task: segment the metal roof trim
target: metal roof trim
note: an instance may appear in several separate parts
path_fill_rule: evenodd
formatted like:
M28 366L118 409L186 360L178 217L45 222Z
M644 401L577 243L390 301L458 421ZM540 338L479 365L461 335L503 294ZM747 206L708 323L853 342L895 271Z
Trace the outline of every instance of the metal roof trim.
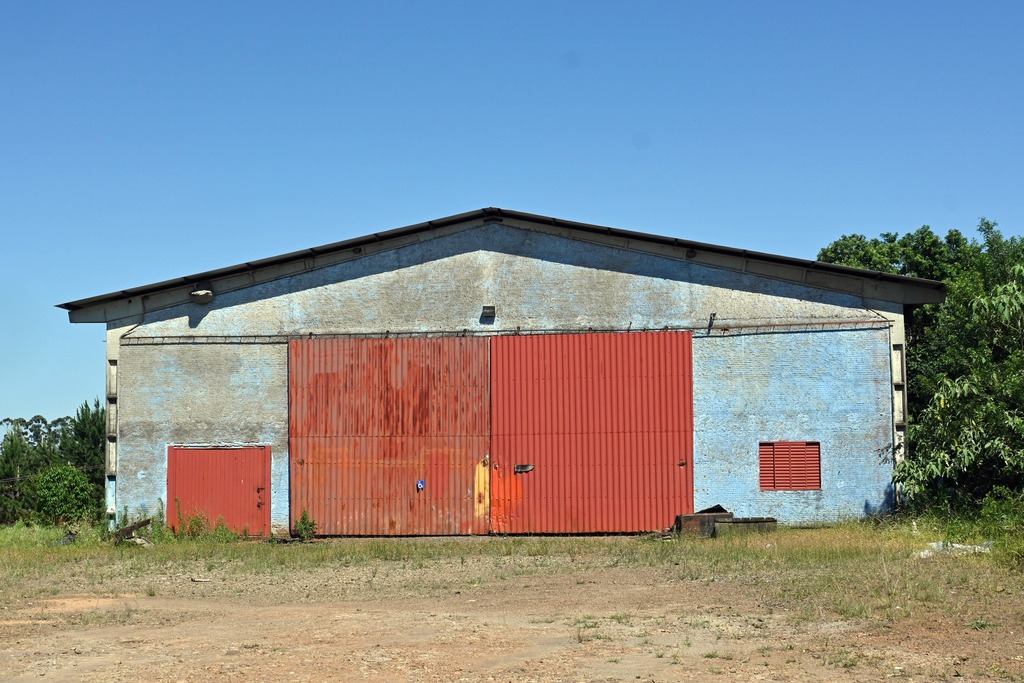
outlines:
M257 260L59 304L57 307L71 312L184 286L200 281L212 280L316 256L342 251L453 225L478 220L499 222L504 218L569 229L577 232L619 237L698 251L702 251L834 273L869 280L878 280L935 290L944 295L947 287L942 282L784 256L593 224L584 223L495 207L488 207L428 221Z

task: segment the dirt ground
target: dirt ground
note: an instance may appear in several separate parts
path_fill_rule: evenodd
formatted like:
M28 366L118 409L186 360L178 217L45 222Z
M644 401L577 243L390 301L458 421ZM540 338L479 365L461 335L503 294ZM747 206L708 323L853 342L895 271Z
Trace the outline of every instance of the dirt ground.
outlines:
M550 559L475 557L433 561L425 565L379 561L356 566L317 567L299 572L246 572L197 560L189 565L133 570L99 578L88 565L6 602L0 615L0 679L7 681L213 681L638 681L733 680L755 681L1024 680L1024 595L1019 582L1003 587L995 607L1003 617L978 617L965 596L962 610L918 610L911 619L839 618L828 614L810 615L798 604L787 604L755 581L688 580L666 567L575 566L571 557Z

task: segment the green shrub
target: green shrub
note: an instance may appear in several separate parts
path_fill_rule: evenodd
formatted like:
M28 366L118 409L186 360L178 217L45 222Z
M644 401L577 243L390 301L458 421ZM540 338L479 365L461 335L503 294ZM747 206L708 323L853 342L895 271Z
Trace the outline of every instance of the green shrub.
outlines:
M185 519L180 531L186 536L190 538L198 538L208 531L209 527L209 523L202 514L197 514Z
M86 475L71 465L63 464L56 464L45 468L37 478L35 484L37 500L37 511L48 523L61 524L88 518L94 518L96 514L93 486Z
M147 538L150 542L157 543L167 541L174 539L174 533L167 525L165 506L162 499L158 499L156 509L152 515L152 523L147 527L139 531L136 535L141 535Z
M317 523L309 515L306 509L303 509L301 514L295 525L295 534L299 536L304 542L310 540L315 536L317 529Z
M223 517L218 517L212 528L207 530L206 535L211 539L222 542L231 542L239 540L242 535L231 529L227 524Z
M1020 535L1024 529L1024 493L1011 490L1005 487L996 487L985 497L979 516L979 524L987 536L994 538L999 538L1011 535Z
M938 522L937 526L943 530L946 540L959 543L977 543L990 542L995 556L1005 565L1020 570L1024 569L1024 493L1004 487L998 486L988 493L979 508L968 507L957 509L950 506L942 511L933 511L934 519Z
M984 535L994 541L994 549L999 560L1016 570L1024 570L1024 493L1013 491L1004 487L997 487L987 495L979 515L979 525Z

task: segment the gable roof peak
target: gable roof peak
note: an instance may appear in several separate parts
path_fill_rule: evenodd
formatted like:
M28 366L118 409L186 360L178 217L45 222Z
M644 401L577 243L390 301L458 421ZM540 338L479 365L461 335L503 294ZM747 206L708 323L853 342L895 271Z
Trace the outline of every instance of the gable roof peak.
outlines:
M212 282L218 279L348 250L356 254L362 253L365 246L436 231L461 224L471 227L473 223L530 224L567 230L584 239L588 237L614 238L627 241L631 248L641 249L645 246L679 250L677 258L714 267L771 275L756 269L748 269L747 263L773 264L784 269L799 269L805 272L812 271L826 275L804 284L830 289L828 275L838 282L840 278L881 281L895 287L899 296L875 297L907 304L940 302L945 299L945 284L938 282L771 254L568 220L496 207L485 207L471 211L310 248L213 270L56 305L72 313L87 308L101 307L110 303L193 285L200 282ZM835 286L842 291L850 291L848 286Z

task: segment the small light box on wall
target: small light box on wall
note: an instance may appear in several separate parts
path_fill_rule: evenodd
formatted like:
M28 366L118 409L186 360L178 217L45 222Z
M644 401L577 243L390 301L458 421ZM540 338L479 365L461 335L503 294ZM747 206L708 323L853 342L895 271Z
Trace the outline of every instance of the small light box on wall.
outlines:
M214 297L212 290L206 289L195 289L189 293L190 299L196 303L203 304L210 303Z
M208 304L213 300L214 296L211 283L208 281L197 282L196 284L189 293L189 297L193 302L201 304Z
M486 318L494 318L496 313L496 307L493 305L483 305L481 317Z

